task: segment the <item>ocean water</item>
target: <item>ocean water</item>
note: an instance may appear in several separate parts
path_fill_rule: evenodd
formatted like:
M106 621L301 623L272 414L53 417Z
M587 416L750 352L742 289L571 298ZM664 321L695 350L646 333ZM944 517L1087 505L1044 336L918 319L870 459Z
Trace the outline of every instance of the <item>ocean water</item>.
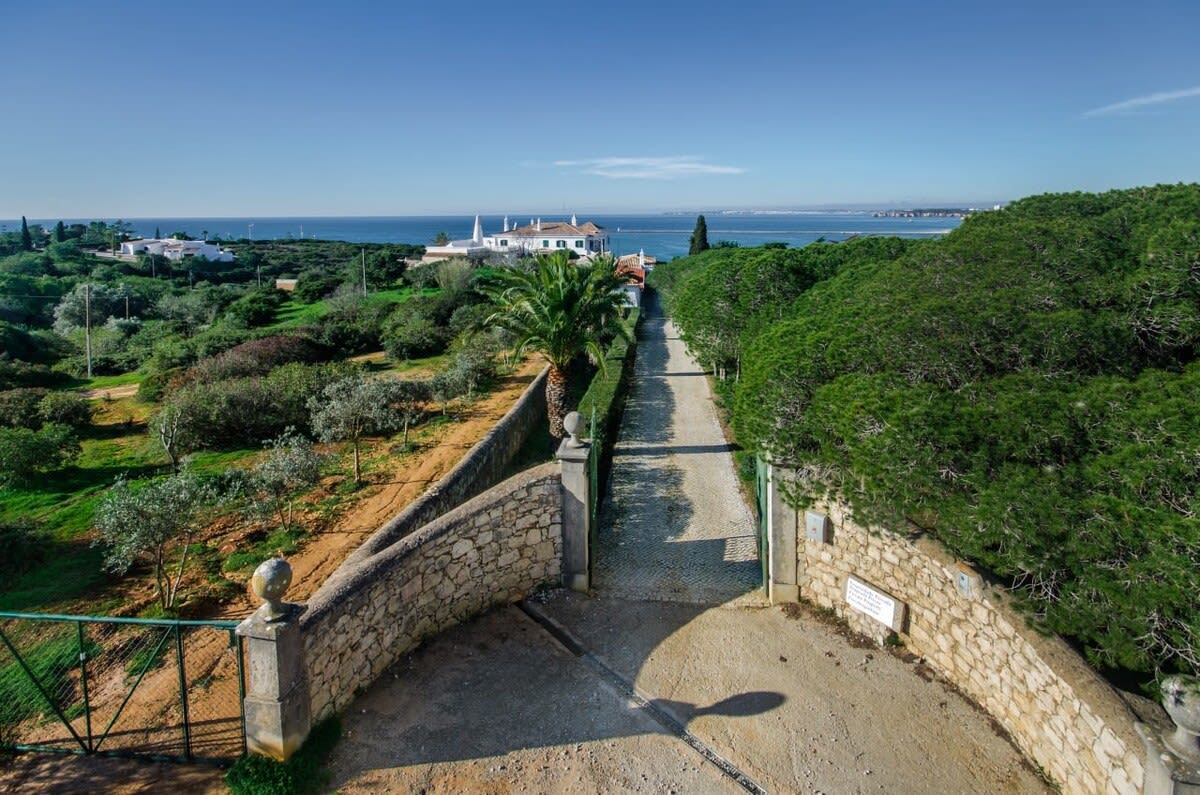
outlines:
M197 238L206 233L209 237L266 239L311 238L357 242L430 244L441 231L455 239L470 238L475 216L442 216L241 218L143 218L125 219L139 236L152 236L157 228L166 236L179 230ZM847 212L843 213L705 213L710 245L724 239L748 247L778 240L796 248L819 239L841 240L860 235L893 235L918 238L940 236L959 225L958 218L875 218L869 213ZM579 215L580 223L590 220L607 229L613 251L619 255L641 251L663 260L686 254L697 215L689 214ZM481 216L485 235L501 231L503 216ZM0 222L0 232L19 229L20 219ZM512 224L528 224L529 215L509 215ZM60 219L29 219L50 229ZM564 221L569 217L542 215L542 221ZM67 223L96 219L61 219Z

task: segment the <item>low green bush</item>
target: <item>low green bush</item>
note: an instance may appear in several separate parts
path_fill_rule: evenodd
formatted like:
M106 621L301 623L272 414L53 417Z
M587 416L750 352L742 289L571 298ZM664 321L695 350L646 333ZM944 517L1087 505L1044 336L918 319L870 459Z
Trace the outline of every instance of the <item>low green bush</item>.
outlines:
M602 490L611 466L612 450L620 424L625 399L636 353L636 341L631 342L618 336L607 350L605 357L605 368L596 374L580 402L577 409L588 423L595 417L595 427L592 443L600 446L600 482ZM622 322L632 338L640 319L640 309L634 308Z
M39 410L39 406L42 401L49 393L48 389L33 387L8 390L0 393L0 427L36 429L43 425Z
M46 424L59 424L78 429L86 427L91 424L95 411L95 407L90 400L79 394L71 392L51 392L43 397L39 404L38 410L41 421Z
M319 791L328 783L329 773L324 768L325 761L341 736L340 720L335 715L316 725L303 745L290 759L282 763L260 755L245 755L232 765L225 775L225 781L232 795L305 795Z

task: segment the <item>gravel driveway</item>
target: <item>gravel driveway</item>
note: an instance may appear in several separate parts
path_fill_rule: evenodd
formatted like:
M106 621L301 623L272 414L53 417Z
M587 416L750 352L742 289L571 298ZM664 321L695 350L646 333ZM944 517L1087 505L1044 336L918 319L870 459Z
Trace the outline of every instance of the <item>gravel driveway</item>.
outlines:
M740 494L730 450L720 427L705 376L688 353L673 324L651 308L641 325L634 376L614 454L609 492L601 507L599 542L593 565L593 587L598 596L720 605L739 597L760 600L761 570L757 554L754 518Z

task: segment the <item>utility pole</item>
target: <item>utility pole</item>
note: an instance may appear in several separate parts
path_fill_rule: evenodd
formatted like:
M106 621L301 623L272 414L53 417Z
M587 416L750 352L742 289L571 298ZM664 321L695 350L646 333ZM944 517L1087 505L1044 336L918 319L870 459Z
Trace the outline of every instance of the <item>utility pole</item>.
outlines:
M366 298L368 294L367 287L367 278L365 264L365 246L362 250L362 285L364 298Z
M92 378L92 350L90 328L90 284L85 284L85 341L87 376L89 380Z

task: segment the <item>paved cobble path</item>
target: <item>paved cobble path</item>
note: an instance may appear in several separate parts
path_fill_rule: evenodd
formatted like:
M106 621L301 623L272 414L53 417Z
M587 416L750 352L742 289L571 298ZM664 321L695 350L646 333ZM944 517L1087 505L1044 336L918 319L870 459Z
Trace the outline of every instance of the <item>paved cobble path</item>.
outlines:
M739 493L732 456L719 424L704 373L688 353L673 325L652 305L641 325L633 380L614 454L610 487L601 507L599 539L593 565L593 587L598 596L709 604L756 598L761 582L754 518Z

